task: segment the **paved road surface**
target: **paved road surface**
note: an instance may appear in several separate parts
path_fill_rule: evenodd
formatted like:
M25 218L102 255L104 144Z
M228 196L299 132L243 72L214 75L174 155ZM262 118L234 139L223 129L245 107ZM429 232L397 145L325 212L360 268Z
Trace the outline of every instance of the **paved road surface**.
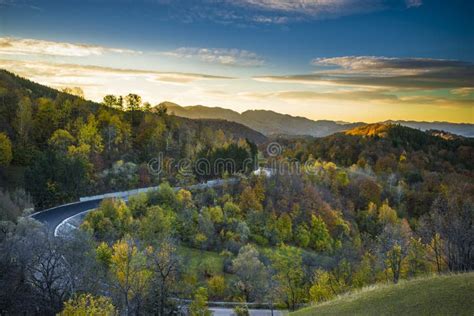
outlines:
M31 217L45 224L49 228L54 231L56 227L66 219L73 216L85 211L93 209L97 207L104 198L96 198L96 199L79 202L72 203L59 206L52 208L36 213L32 214ZM211 180L205 183L202 183L190 186L188 189L202 189L210 187L218 187L223 185L227 183L231 183L238 180L234 178L224 180L222 179ZM174 189L177 190L181 188L177 187Z
M83 202L79 202L63 205L39 212L31 215L31 217L45 224L49 229L53 230L65 219L87 210L97 208L100 203L103 200L101 199Z
M96 199L81 202L77 202L63 205L48 209L31 215L31 217L45 224L53 233L57 227L67 219L80 216L78 214L97 208L103 199ZM259 309L261 310L254 309L250 309L250 316L280 316L288 314L283 311L274 311ZM226 180L212 180L206 183L191 186L190 189L212 187L220 186L226 183ZM214 316L234 316L233 309L229 308L211 308ZM235 181L234 179L229 181Z
M271 310L253 309L249 309L249 315L252 316L279 316L288 315L288 312L275 310L272 312ZM226 308L210 308L213 314L213 316L235 316L235 314L232 309Z

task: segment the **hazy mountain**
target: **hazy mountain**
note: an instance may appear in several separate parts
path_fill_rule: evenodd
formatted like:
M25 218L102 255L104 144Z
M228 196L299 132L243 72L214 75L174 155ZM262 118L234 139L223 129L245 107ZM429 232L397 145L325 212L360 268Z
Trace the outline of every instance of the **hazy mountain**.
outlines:
M474 124L461 123L439 122L424 122L397 120L399 121L385 121L391 123L396 123L405 126L422 130L423 131L433 130L442 131L452 134L458 135L466 137L474 137Z
M301 117L297 117L266 110L249 110L242 113L241 114L235 111L218 107L207 107L199 105L183 107L171 102L164 102L170 112L178 116L196 119L210 118L213 119L223 119L240 123L249 127L268 136L273 135L288 135L293 136L295 135L321 137L356 127L365 123L355 123L337 122L326 120L320 120L316 121Z
M367 124L362 122L350 123L341 121L319 120L312 120L307 118L288 115L266 110L250 110L240 113L232 110L219 107L208 107L200 105L183 107L171 102L163 102L168 108L170 112L178 116L196 119L201 119L205 118L214 119L223 119L239 123L249 127L268 136L275 135L304 136L322 137L343 131L349 130ZM387 121L384 123L394 123L413 128L419 129L423 131L428 130L437 130L467 137L474 137L474 124L460 124L445 122L427 122L405 121Z

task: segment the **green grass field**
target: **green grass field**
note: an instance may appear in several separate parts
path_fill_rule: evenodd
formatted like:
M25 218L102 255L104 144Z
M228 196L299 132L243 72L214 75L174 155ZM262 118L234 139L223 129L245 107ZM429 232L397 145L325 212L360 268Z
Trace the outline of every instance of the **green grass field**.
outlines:
M324 315L395 315L399 316L412 315L474 315L474 272L464 274L439 276L407 281L402 281L396 285L379 285L352 292L327 302L300 310L290 314L295 316Z
M207 271L207 273L215 275L216 274L223 274L224 258L216 252L206 251L202 251L200 250L182 246L178 250L179 255L183 257L187 271L189 271L193 273L197 273Z

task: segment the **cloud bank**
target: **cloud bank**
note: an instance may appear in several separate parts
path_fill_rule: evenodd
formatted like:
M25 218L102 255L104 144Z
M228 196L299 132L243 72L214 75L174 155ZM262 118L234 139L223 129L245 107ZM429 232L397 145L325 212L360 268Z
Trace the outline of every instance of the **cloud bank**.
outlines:
M0 37L0 54L17 55L43 55L54 56L77 57L99 56L106 53L127 54L141 54L141 52L136 50L117 48L111 48L97 45L61 42L43 40L33 39L25 39L9 37Z
M144 79L148 81L175 84L184 84L199 80L219 80L234 79L230 77L217 76L206 74L191 73L171 72L166 72L132 69L123 69L90 65L62 64L43 62L20 61L14 60L0 60L0 67L35 81L52 86L64 86L77 85L82 86L106 84L110 79L121 79L125 80L138 79Z
M164 55L178 58L197 59L209 63L214 63L229 66L235 66L252 67L261 66L265 63L264 59L255 53L245 50L221 48L204 48L186 47L182 47L175 50L161 53Z
M193 1L181 0L175 0L173 1L158 1L159 5L167 6L172 18L191 23L196 21L205 20L226 24L234 23L245 27L248 23L263 24L284 24L309 20L318 20L335 18L357 14L364 14L378 11L394 9L411 8L422 6L422 0L197 0Z
M312 61L312 65L320 67L312 74L298 74L282 76L262 76L254 77L255 80L269 82L281 82L326 85L336 85L414 89L449 89L474 87L474 63L452 60L420 58L396 58L365 56L346 56L342 57L316 59Z

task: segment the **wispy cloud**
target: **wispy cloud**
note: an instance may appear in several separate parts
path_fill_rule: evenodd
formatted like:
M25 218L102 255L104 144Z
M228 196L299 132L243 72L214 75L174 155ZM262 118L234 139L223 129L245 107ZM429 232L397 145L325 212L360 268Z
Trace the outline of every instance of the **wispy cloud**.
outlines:
M406 4L407 8L418 7L422 5L423 3L423 1L421 0L406 0Z
M255 91L241 93L241 96L257 100L267 100L271 98L275 100L281 100L312 103L317 102L319 103L327 101L338 102L354 102L368 104L379 105L383 104L396 106L407 105L427 105L448 108L471 108L473 104L473 99L462 99L425 95L398 96L389 90L353 90L320 92L308 90L282 90L284 91L262 92Z
M37 11L41 11L43 10L39 7L35 5L30 4L29 1L25 0L0 0L0 8L5 7L14 7L24 9L29 9Z
M399 8L409 8L421 5L421 0L395 0L391 1L381 0L197 0L193 1L181 0L175 0L173 1L159 1L160 5L167 5L172 17L187 22L193 22L199 20L211 20L215 22L227 24L232 23L247 27L248 23L263 24L284 24L299 21L328 19L357 14L363 14L378 11Z
M458 95L464 97L468 96L472 94L474 94L474 88L462 87L464 88L459 88L451 90L451 94ZM474 104L473 105L474 107Z
M474 87L474 64L462 61L421 58L396 58L365 56L348 56L343 57L316 59L311 63L320 68L312 74L298 74L282 76L263 76L255 77L256 80L270 82L282 82L325 85L336 85L397 88L412 89L448 89L468 87Z
M52 86L76 86L103 85L112 79L120 79L127 80L140 78L149 81L176 84L184 84L198 80L219 80L232 79L231 77L217 76L206 74L156 71L133 69L123 69L90 65L64 64L60 64L44 62L36 62L12 60L0 60L0 67L35 81Z
M345 57L321 58L313 59L312 65L317 66L337 66L340 68L353 71L366 72L386 72L399 74L401 72L416 72L429 71L435 69L441 69L456 67L462 67L467 65L470 63L454 60L439 59L423 58L398 58L369 56L343 56Z
M0 37L0 54L19 55L45 55L56 56L77 57L98 56L106 53L127 54L141 54L141 52L135 50L119 48L113 48L96 45L76 43L50 41L35 39L27 39L8 37Z
M249 92L241 94L244 96L259 98L263 99L272 97L275 98L289 100L309 100L307 101L316 100L349 100L353 101L358 100L358 101L377 100L394 100L399 99L395 95L374 90L340 91L321 92L304 90L283 90L285 91L263 92Z
M265 63L264 59L255 53L250 51L237 49L217 48L206 48L186 47L182 47L175 50L162 53L163 55L180 58L195 59L209 63L214 63L229 66L235 66L252 67L261 66Z
M376 10L382 8L382 1L378 0L233 0L232 3L254 9L259 9L263 11L270 11L291 14L299 14L307 16L319 17L323 15L345 15Z

